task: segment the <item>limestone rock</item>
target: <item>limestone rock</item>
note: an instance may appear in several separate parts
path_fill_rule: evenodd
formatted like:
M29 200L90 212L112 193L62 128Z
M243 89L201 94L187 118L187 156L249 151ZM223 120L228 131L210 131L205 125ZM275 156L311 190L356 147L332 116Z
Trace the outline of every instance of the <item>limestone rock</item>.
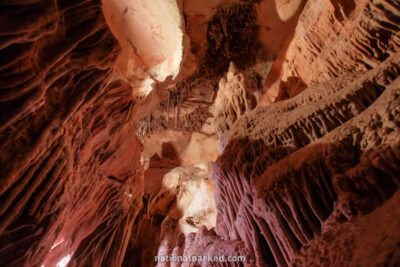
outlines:
M148 0L2 0L0 8L0 266L59 267L70 266L315 266L396 266L400 260L399 246L400 122L400 3L393 0ZM179 261L162 261L165 256ZM187 262L194 255L197 262Z

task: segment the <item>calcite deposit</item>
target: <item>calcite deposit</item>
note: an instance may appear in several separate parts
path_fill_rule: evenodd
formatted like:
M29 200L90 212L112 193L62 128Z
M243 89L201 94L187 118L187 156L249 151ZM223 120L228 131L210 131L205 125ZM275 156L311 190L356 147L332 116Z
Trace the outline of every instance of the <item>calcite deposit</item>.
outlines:
M0 6L0 266L21 267L130 266L398 266L400 259L400 72L400 3L395 0L43 0L2 0Z

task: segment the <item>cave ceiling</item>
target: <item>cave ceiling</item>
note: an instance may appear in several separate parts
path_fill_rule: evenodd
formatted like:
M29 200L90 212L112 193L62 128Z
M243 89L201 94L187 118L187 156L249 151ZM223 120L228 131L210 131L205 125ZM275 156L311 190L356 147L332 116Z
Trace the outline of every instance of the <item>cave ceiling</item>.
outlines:
M0 5L0 266L22 267L251 266L398 266L400 259L400 7L398 0L43 0L1 0ZM193 262L182 260L191 256L204 256L209 260Z

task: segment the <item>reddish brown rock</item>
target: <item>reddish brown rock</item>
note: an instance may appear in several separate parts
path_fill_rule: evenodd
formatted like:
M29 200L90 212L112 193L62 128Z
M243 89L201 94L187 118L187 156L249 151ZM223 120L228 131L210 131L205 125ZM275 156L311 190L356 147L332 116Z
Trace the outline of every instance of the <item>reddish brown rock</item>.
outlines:
M113 74L112 66L119 49L103 18L99 1L16 1L0 4L1 8L1 102L0 213L0 266L53 266L63 258L71 256L71 265L114 266L121 264L134 219L141 205L141 172L137 165L131 163L139 158L140 145L135 138L125 138L135 134L134 125L128 124L135 104L130 98L131 90L129 85L111 78Z
M400 175L400 6L396 0L321 0L317 1L249 0L166 1L152 0L122 1L112 0L56 1L17 0L0 2L0 266L247 266L372 265L395 266L400 260L398 215ZM168 256L177 258L192 256L212 257L245 256L245 262L156 262L155 257Z
M218 214L216 233L227 239L244 241L259 265L268 264L288 265L303 246L327 231L331 231L346 221L351 223L354 218L369 213L381 205L385 204L399 188L399 132L397 115L399 111L399 54L394 54L371 71L337 79L324 83L325 89L332 85L334 89L324 92L316 85L307 89L301 94L291 99L262 108L256 108L234 124L235 130L231 130L231 140L216 163L213 176ZM391 246L392 251L378 262L393 262L395 247ZM279 115L284 116L285 120L274 119ZM331 254L332 260L331 265L336 257ZM322 93L326 97L318 97Z
M308 1L299 18L293 37L286 40L285 49L281 50L271 69L264 86L265 93L264 101L273 101L278 94L280 89L285 89L279 84L287 82L293 78L299 79L307 85L311 85L338 77L348 72L365 71L374 67L399 48L399 7L397 2L383 1L324 0L325 1Z

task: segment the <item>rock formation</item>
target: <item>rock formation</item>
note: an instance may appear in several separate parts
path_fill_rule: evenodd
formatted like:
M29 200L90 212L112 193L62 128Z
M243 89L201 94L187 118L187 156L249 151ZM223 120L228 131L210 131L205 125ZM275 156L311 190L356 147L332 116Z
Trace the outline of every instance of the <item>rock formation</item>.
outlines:
M71 264L95 266L102 265L117 266L121 264L135 217L141 205L142 170L138 162L141 145L135 137L134 125L129 123L135 104L131 96L131 88L114 73L112 64L118 54L119 49L103 18L100 1L6 1L1 3L1 103L1 173L0 266L53 266L63 258L73 256Z
M400 199L400 2L393 0L181 0L82 0L4 0L0 4L0 266L368 266L396 266L400 261L400 215L397 209ZM194 262L182 261L194 256L205 257ZM183 260L179 262L169 261L166 257ZM238 261L227 261L228 256Z

